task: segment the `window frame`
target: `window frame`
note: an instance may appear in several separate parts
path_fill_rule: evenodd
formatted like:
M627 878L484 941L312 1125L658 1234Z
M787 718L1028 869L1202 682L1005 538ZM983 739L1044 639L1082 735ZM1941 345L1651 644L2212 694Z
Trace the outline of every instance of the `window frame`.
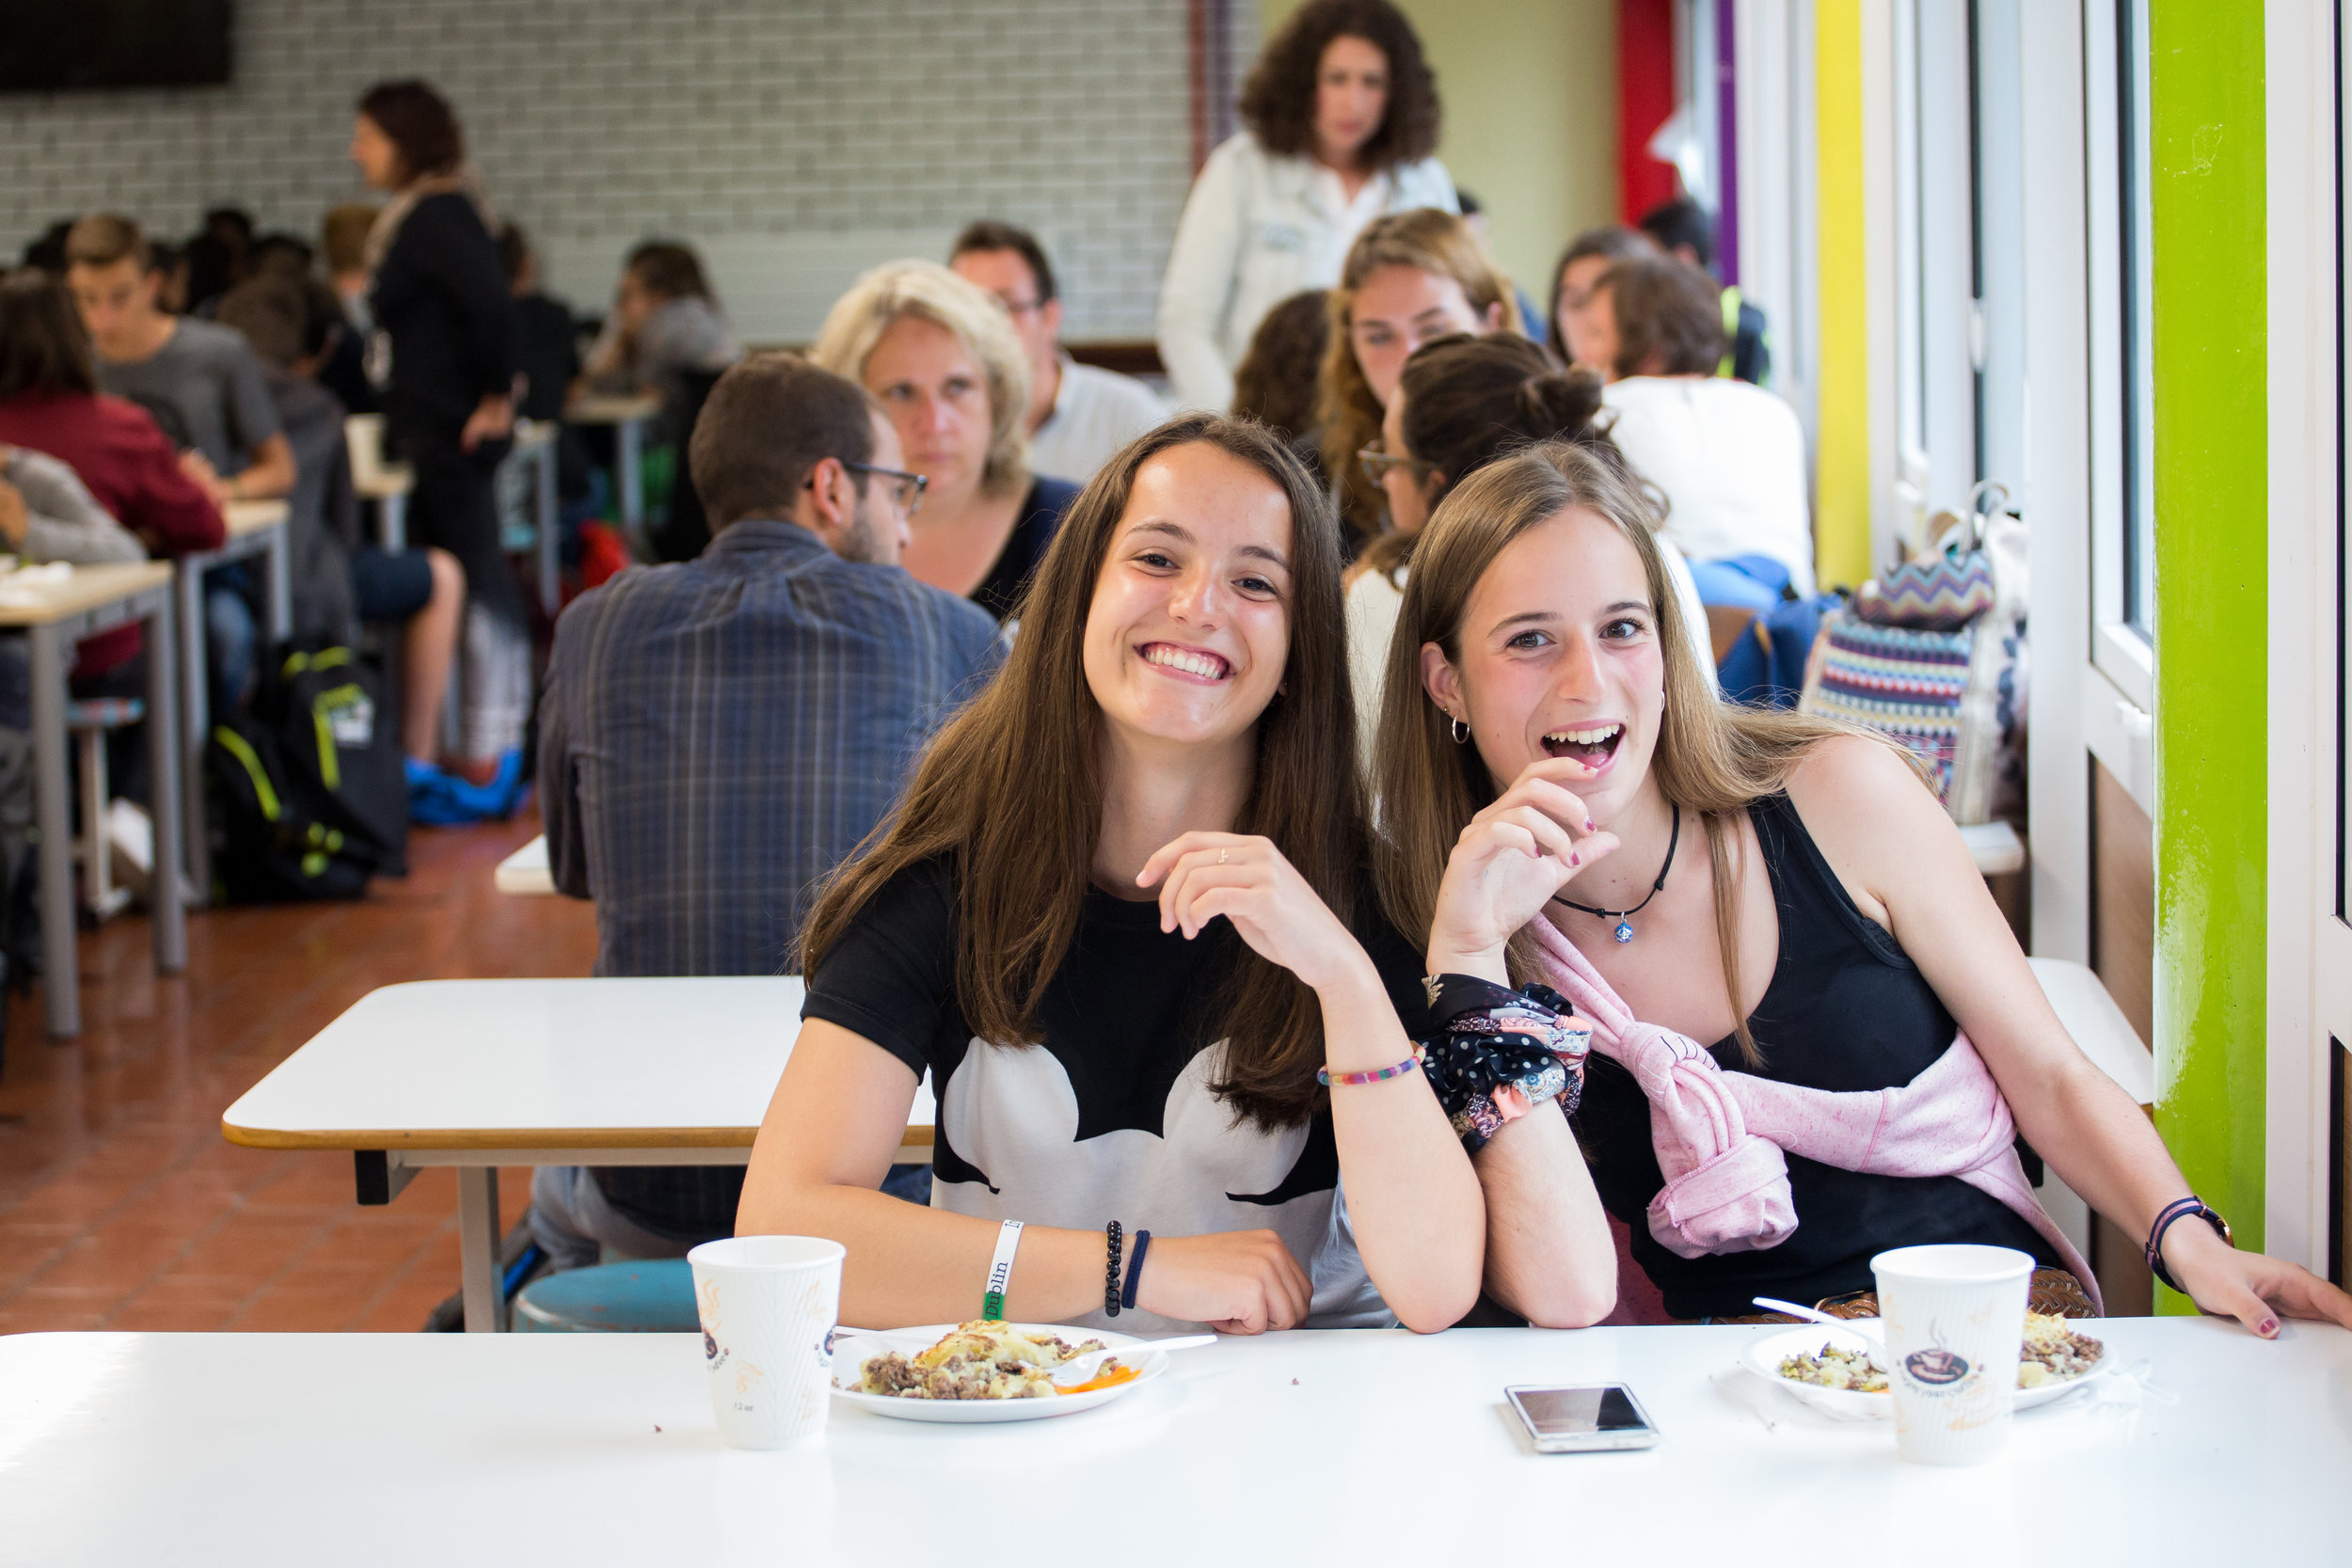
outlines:
M2154 707L2153 615L2153 397L2149 261L2147 115L2132 108L2147 103L2146 0L2085 0L2084 73L2090 346L2091 482L2090 574L2091 664L2144 719ZM2128 37L2133 70L2128 83L2122 69ZM2127 714L2122 720L2128 739L2139 722ZM2130 31L2118 19L2130 12Z

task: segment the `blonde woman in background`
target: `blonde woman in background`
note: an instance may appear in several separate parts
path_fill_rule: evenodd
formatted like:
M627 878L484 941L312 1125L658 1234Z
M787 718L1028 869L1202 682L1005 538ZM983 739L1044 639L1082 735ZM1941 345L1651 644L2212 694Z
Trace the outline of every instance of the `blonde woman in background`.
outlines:
M1337 285L1328 295L1329 328L1320 382L1319 422L1325 470L1337 494L1350 556L1390 527L1382 487L1362 472L1357 454L1378 439L1386 405L1395 392L1406 360L1422 346L1441 337L1522 330L1512 287L1462 220L1454 214L1425 208L1379 219L1367 228L1350 249Z
M1158 343L1179 405L1224 410L1233 396L1233 373L1262 319L1275 305L1303 290L1327 287L1338 277L1347 246L1368 223L1384 214L1428 207L1454 213L1458 204L1451 178L1435 157L1440 117L1435 81L1409 22L1387 0L1309 0L1268 40L1243 87L1238 107L1246 128L1216 149L1200 170L1183 214L1165 276L1158 314Z
M1010 619L1079 487L1030 473L1024 423L1029 401L1028 359L998 298L935 262L908 261L885 263L863 276L829 312L811 356L819 366L856 382L882 402L898 432L911 473L925 481L901 563L918 579L971 598L1001 621Z

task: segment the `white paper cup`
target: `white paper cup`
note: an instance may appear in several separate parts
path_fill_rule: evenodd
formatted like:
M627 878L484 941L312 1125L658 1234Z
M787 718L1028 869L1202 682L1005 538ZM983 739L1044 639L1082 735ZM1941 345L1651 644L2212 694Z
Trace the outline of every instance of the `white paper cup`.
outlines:
M2035 1260L2026 1253L2004 1247L1938 1243L1890 1250L1871 1259L1885 1332L1887 1363L1900 1458L1917 1463L1956 1466L1979 1463L2002 1451L2010 1438L2026 1306Z
M688 1253L694 1283L717 1427L723 1441L736 1448L765 1449L789 1447L822 1435L830 1404L833 1352L845 1247L821 1238L771 1235L731 1238L702 1243Z

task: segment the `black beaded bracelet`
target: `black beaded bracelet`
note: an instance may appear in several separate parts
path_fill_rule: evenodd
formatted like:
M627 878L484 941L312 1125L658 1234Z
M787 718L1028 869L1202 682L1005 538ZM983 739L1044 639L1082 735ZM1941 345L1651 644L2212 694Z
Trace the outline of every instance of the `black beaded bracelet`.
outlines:
M1107 1245L1106 1278L1104 1297L1104 1314L1115 1318L1121 1310L1121 1291L1122 1278L1121 1260L1123 1243L1122 1227L1120 1221L1112 1220L1105 1228Z

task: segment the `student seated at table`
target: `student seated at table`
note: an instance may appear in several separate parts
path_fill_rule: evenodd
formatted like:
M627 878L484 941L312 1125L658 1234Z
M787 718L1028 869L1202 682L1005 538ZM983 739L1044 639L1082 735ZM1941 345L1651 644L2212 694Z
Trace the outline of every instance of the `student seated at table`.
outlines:
M864 275L830 310L811 356L818 365L863 384L888 409L910 468L926 479L925 502L903 563L917 578L975 600L1001 621L1010 617L1079 487L1061 480L1032 475L1023 424L1029 399L1028 361L997 299L937 263L910 261L884 264Z
M691 467L716 537L698 560L626 573L579 598L560 619L541 710L540 779L551 872L559 891L596 901L599 975L748 975L788 970L815 888L883 820L931 731L994 670L1002 655L997 626L979 608L913 578L897 563L919 491L883 411L855 385L786 354L739 363L718 380L693 433ZM633 1256L666 1256L731 1231L743 1172L732 1167L541 1169L533 1184L533 1233L561 1268L594 1262L599 1242Z
M1645 479L1662 492L1668 503L1662 530L1689 559L1703 602L1764 612L1789 592L1801 598L1813 594L1813 551L1801 422L1787 402L1749 383L1716 374L1725 345L1717 288L1707 275L1676 260L1640 257L1613 265L1593 291L1593 328L1606 359L1604 402L1615 415L1611 436Z
M1351 679L1367 763L1377 728L1390 643L1413 551L1431 512L1454 486L1503 452L1547 439L1566 439L1622 462L1600 420L1602 385L1588 370L1563 371L1545 350L1514 333L1482 337L1460 335L1437 339L1413 352L1386 404L1380 437L1358 455L1367 479L1375 474L1387 499L1390 527L1350 567L1346 587ZM1710 688L1715 674L1705 617L1688 567L1669 542L1661 546Z
M1037 472L1083 484L1119 448L1164 420L1168 411L1158 396L1137 379L1075 361L1058 341L1064 313L1057 280L1041 245L1028 230L993 219L968 224L951 248L950 269L1000 299L1028 356L1031 380L1025 426L1029 438L1031 466Z
M101 389L154 409L169 433L183 437L190 469L220 503L283 497L295 483L294 462L258 364L241 337L209 321L170 315L157 304L161 280L143 235L135 222L116 214L93 214L77 222L68 237L68 280L95 350ZM249 683L258 640L258 582L240 562L208 574L204 596L207 651L215 704L232 706Z
M713 294L696 253L687 245L665 240L641 243L628 256L603 331L588 356L585 372L590 391L651 396L660 401L664 412L653 434L657 441L681 438L680 417L689 374L722 371L740 357L740 349Z
M561 423L565 404L581 372L577 326L568 304L545 290L539 257L526 230L510 221L502 225L498 235L499 253L520 325L520 361L526 386L516 410L521 417L552 426L557 443L558 497L564 522L563 558L576 563L579 554L579 526L590 514L592 454L580 428Z
M0 547L28 565L58 562L94 565L134 562L147 559L139 541L103 510L68 465L45 453L0 443ZM0 1028L5 1026L7 983L24 959L20 932L13 928L19 874L30 872L28 855L35 800L30 748L30 657L22 634L0 634Z
M380 411L377 392L365 371L365 350L372 325L368 305L369 271L366 255L368 239L380 209L369 203L342 203L328 210L322 221L320 248L329 286L341 305L345 329L318 379L354 416Z
M1855 1311L1878 1251L1928 1242L1999 1244L2034 1256L2037 1310L2092 1311L2097 1283L2034 1199L2014 1146L2019 1132L2066 1183L2137 1239L2162 1222L2163 1263L2202 1308L2274 1335L2279 1313L2352 1323L2352 1298L2296 1266L2232 1248L2204 1214L2172 1207L2191 1191L2145 1116L2068 1037L1947 816L1904 752L1884 739L1808 716L1721 704L1706 689L1655 543L1647 505L1613 463L1564 442L1492 462L1442 500L1418 545L1391 651L1377 755L1384 836L1376 859L1383 906L1401 927L1485 954L1492 972L1557 987L1595 1026L1594 1051L1577 1124L1604 1201L1632 1230L1632 1252L1678 1320L1747 1316L1756 1295ZM1469 840L1509 825L1518 863L1549 893L1516 921L1465 925L1441 894Z
M1385 496L1362 469L1357 454L1377 437L1386 405L1413 350L1438 338L1456 334L1518 333L1521 325L1511 286L1461 219L1450 212L1422 209L1375 219L1356 238L1328 300L1330 330L1321 368L1318 410L1325 472L1339 499L1351 555L1388 531Z
M32 449L65 462L103 509L136 537L149 554L166 558L218 547L226 539L226 522L212 495L182 464L179 454L146 411L121 399L102 394L88 341L64 283L29 268L0 278L0 442ZM73 676L83 695L135 695L143 691L143 676L132 665L141 647L142 627L135 624L101 633L82 642ZM138 777L142 747L124 752L126 794Z
M244 335L263 365L268 387L296 457L297 482L287 501L294 635L354 642L363 623L402 623L401 733L411 775L432 768L438 756L441 710L460 628L465 592L463 570L453 556L437 547L388 552L364 540L350 464L343 406L316 380L342 333L341 307L325 283L259 276L230 290L220 301L215 320Z
M1614 370L1614 329L1605 319L1596 325L1594 294L1600 280L1617 261L1657 256L1657 249L1642 231L1617 224L1586 230L1572 239L1554 267L1550 314L1552 343L1564 361L1592 371L1605 381Z
M738 1229L828 1236L847 1244L842 1321L886 1327L979 1317L995 1259L1012 1258L1001 1316L1149 1331L1202 1323L1232 1331L1402 1323L1432 1331L1460 1321L1482 1293L1539 1323L1589 1323L1614 1300L1612 1244L1557 1098L1573 1087L1554 1011L1463 975L1449 948L1422 957L1379 921L1362 874L1365 841L1345 669L1337 534L1317 479L1260 425L1193 414L1136 441L1091 481L1041 568L1005 673L932 745L890 827L824 891L804 936L804 1022L753 1152ZM927 1069L940 1104L930 1210L876 1192ZM1471 858L1442 903L1519 911L1529 878ZM1497 1037L1506 997L1524 1035Z

